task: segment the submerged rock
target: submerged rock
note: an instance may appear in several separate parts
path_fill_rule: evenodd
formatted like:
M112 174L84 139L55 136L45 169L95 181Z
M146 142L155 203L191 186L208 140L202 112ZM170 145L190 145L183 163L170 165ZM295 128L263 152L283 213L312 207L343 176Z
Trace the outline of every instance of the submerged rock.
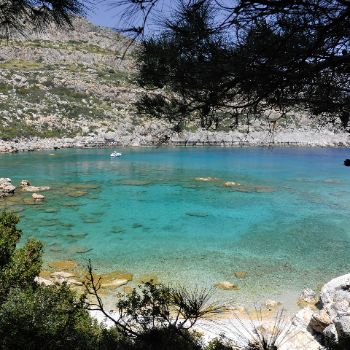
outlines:
M125 229L121 227L117 226L113 226L111 230L112 233L120 233L125 232Z
M235 277L239 278L241 279L246 278L247 274L247 272L243 271L237 271L235 272L234 273Z
M155 285L160 283L158 276L154 273L147 273L149 274L144 274L138 277L140 278L137 279L137 283L148 283L155 284Z
M239 288L234 284L228 281L224 281L220 282L216 284L215 283L215 287L223 290L238 290Z
M68 193L69 198L70 197L77 198L87 195L89 193L86 191L76 191Z
M69 238L81 239L85 238L88 234L89 233L70 233L65 236Z
M111 271L113 272L105 273L100 275L96 275L96 279L100 279L102 288L117 288L127 284L127 283L133 279L133 275L129 273L120 271Z
M77 247L79 248L77 248L73 251L78 254L84 254L89 252L93 250L93 248Z
M43 237L50 238L54 238L60 235L58 234L60 233L54 232L46 232L42 234Z
M58 212L58 209L54 208L48 208L44 210L46 213L54 213Z
M100 277L102 281L106 283L116 279L124 279L130 281L134 280L133 279L133 275L131 273L120 271L116 270L118 271L113 271L111 272L102 274L97 277Z
M63 270L73 270L77 268L77 263L71 260L63 260L61 261L53 261L48 263L48 266L52 268Z
M135 180L130 179L128 180L124 180L120 182L121 185L132 186L147 186L152 184L152 182L151 181Z
M26 192L35 192L46 191L50 190L50 187L48 186L24 186L26 187L22 187L22 190Z
M224 183L224 186L227 187L232 187L241 186L241 184L237 182L232 181L228 181Z
M99 189L100 187L100 185L96 184L74 184L72 187L78 190L79 189Z
M63 205L67 207L78 207L82 205L81 203L75 202L64 202Z
M203 217L207 217L209 214L205 212L186 212L186 215L194 217L198 217L202 218Z
M60 246L56 244L56 245L50 247L49 250L51 252L57 253L59 252L63 252L63 248Z
M218 181L221 179L214 177L197 177L193 180L203 182L209 182Z

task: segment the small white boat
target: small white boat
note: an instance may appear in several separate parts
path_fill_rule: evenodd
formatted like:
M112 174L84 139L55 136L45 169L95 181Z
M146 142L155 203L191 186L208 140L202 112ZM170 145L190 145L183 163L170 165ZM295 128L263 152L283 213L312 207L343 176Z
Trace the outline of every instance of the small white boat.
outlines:
M110 156L111 157L118 157L122 156L122 153L120 153L115 151L111 153Z

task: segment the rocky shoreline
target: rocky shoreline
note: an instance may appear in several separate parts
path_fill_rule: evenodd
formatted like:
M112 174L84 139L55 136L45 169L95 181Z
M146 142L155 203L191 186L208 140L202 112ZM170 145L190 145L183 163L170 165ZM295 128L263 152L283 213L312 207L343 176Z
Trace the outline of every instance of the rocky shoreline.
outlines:
M267 339L276 338L276 344L279 350L326 350L334 347L345 350L350 348L350 273L333 279L324 285L318 295L309 289L302 291L298 304L305 306L294 315L288 316L279 310L284 306L277 303L266 309L261 308L258 312L253 312L238 310L228 311L221 317L199 320L195 327L195 331L203 335L206 342L219 337L223 342L241 344L248 341L256 331ZM96 310L90 314L99 321L104 323L108 327L112 327L113 323ZM113 317L119 316L116 312L111 310L109 314Z
M230 310L220 317L201 320L195 325L195 330L203 335L206 343L215 338L220 338L228 343L243 342L257 330L267 338L276 336L276 344L280 350L318 350L327 349L334 345L338 345L340 349L348 349L350 340L350 309L349 305L350 295L350 273L331 280L322 287L319 297L312 290L303 291L299 303L303 303L304 307L294 315L289 316L277 312L282 306L278 303L266 309L262 308L256 313L238 309ZM114 325L99 312L91 312L92 316L100 322L104 322L108 326ZM117 316L116 312L111 311L111 316ZM308 298L311 292L312 298Z
M198 146L235 147L241 147L252 146L257 147L270 146L303 147L350 147L350 134L346 132L325 130L324 131L310 130L281 130L272 134L266 130L247 133L238 131L222 132L215 132L203 130L199 130L192 132L173 133L165 128L152 128L151 132L142 134L137 132L130 134L124 134L117 132L110 132L96 136L77 136L73 138L39 138L8 140L0 140L0 153L12 153L30 151L70 148L87 148L132 147L179 146L190 147Z

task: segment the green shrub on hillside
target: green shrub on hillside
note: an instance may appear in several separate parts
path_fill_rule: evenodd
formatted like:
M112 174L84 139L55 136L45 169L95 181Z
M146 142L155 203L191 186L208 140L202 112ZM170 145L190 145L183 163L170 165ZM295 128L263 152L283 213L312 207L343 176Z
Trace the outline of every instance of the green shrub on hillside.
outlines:
M6 300L0 307L0 338L4 349L95 349L100 330L96 322L93 322L86 309L83 297L79 298L65 284L61 286L50 286L48 287L38 286L27 288L11 288Z
M16 226L19 220L15 214L2 212L0 216L0 342L0 349L26 349L30 350L45 349L97 349L101 329L90 317L87 311L84 296L79 297L69 289L67 285L46 287L38 285L34 279L39 274L42 263L42 245L39 241L31 239L21 248L16 247L21 237L22 232Z

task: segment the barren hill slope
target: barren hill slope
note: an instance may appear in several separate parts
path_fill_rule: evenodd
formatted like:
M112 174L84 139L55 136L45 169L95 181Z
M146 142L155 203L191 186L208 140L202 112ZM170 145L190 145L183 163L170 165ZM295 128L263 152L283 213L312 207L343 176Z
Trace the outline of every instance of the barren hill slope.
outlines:
M119 59L127 46L127 39L111 30L95 26L82 18L75 18L74 23L74 31L60 31L53 27L47 32L40 34L28 31L25 37L18 35L8 42L4 40L0 41L0 139L40 137L52 137L93 136L119 131L132 137L135 128L139 127L144 128L143 121L134 114L132 104L141 90L133 83L133 71L132 50L129 50L124 60Z

